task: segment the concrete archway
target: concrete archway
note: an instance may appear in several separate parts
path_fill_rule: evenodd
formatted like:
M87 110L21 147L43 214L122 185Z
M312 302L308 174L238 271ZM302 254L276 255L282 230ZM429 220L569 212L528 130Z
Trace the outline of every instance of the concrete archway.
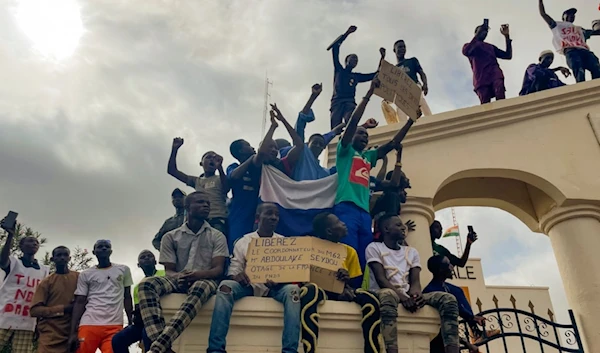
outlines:
M427 259L432 253L428 228L434 217L434 210L452 206L492 206L508 211L520 219L534 231L547 234L550 238L569 302L582 328L587 352L600 352L600 302L596 298L600 290L600 257L596 255L600 247L600 79L528 95L426 117L413 126L403 142L403 169L411 180L408 202L402 208L402 218L414 220L418 229L410 235L410 244L419 250L422 259ZM377 128L370 132L370 146L380 145L390 140L400 127L396 124ZM335 165L335 141L328 148L328 166ZM427 271L422 271L422 282L428 281ZM390 162L389 170L395 166Z
M540 215L546 214L552 209L562 204L566 198L562 192L549 182L533 174L516 170L496 169L473 169L456 173L444 180L436 192L432 202L435 211L454 206L482 206L499 208L514 215L529 227L532 231L540 232Z

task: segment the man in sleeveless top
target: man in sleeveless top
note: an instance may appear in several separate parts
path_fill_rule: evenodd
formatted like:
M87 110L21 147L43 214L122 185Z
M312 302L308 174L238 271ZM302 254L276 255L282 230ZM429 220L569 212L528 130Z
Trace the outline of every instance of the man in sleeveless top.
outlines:
M30 310L33 297L37 287L43 278L49 275L49 267L40 264L34 257L39 248L39 241L34 237L29 236L21 238L19 245L22 256L18 258L10 254L16 230L14 226L6 230L7 234L6 241L0 253L0 267L4 272L5 276L4 281L0 283L0 340L0 351L4 351L11 346L11 353L31 353L33 349L33 340L36 323L36 318L30 316Z
M223 157L212 151L207 152L201 157L200 165L203 169L203 173L199 177L188 175L178 170L176 162L177 152L184 142L182 138L177 137L173 141L172 150L168 165L168 173L180 181L193 188L197 191L205 191L209 197L211 207L209 216L207 220L210 226L220 231L223 235L228 236L229 230L227 219L228 215L228 210L226 204L226 196L230 188L228 179L222 165Z
M570 67L577 82L581 82L585 81L585 71L590 71L593 79L600 78L600 65L598 57L592 52L586 42L592 35L600 35L600 30L588 30L573 24L578 9L571 8L563 12L562 21L557 22L546 13L543 0L539 0L539 11L541 16L551 29L553 36L553 43L557 52L565 55L569 67Z

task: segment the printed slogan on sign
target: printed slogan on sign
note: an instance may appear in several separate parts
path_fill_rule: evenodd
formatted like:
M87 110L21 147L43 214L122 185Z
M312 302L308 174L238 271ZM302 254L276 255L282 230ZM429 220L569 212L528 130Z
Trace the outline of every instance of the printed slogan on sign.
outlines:
M417 112L419 108L421 96L421 88L400 68L384 60L381 64L378 76L381 82L380 87L373 92L378 96L389 102L393 102L397 107L414 120L418 118Z
M266 283L268 279L278 283L313 282L325 290L341 294L344 288L344 283L336 279L337 271L342 268L346 255L346 248L341 244L334 243L313 237L289 237L287 238L256 238L250 243L246 257L247 261L246 272L252 283Z

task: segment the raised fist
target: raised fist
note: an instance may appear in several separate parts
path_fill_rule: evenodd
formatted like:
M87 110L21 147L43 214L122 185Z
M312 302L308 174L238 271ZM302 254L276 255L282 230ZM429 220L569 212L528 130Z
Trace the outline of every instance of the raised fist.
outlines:
M172 147L175 149L177 149L181 147L184 143L184 139L179 137L177 137L173 139L173 142Z

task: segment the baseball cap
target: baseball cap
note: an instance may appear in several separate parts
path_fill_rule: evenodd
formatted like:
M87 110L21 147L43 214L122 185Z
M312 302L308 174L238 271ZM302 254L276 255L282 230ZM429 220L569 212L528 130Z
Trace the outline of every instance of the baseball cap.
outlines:
M171 195L172 197L177 196L186 196L186 193L181 190L182 189L176 188L175 188L172 193Z
M577 9L575 8L570 8L563 12L563 16L567 14L573 14L573 15L577 13Z
M545 50L540 53L539 58L540 59L545 56L548 55L554 56L554 53L552 51L548 50Z

